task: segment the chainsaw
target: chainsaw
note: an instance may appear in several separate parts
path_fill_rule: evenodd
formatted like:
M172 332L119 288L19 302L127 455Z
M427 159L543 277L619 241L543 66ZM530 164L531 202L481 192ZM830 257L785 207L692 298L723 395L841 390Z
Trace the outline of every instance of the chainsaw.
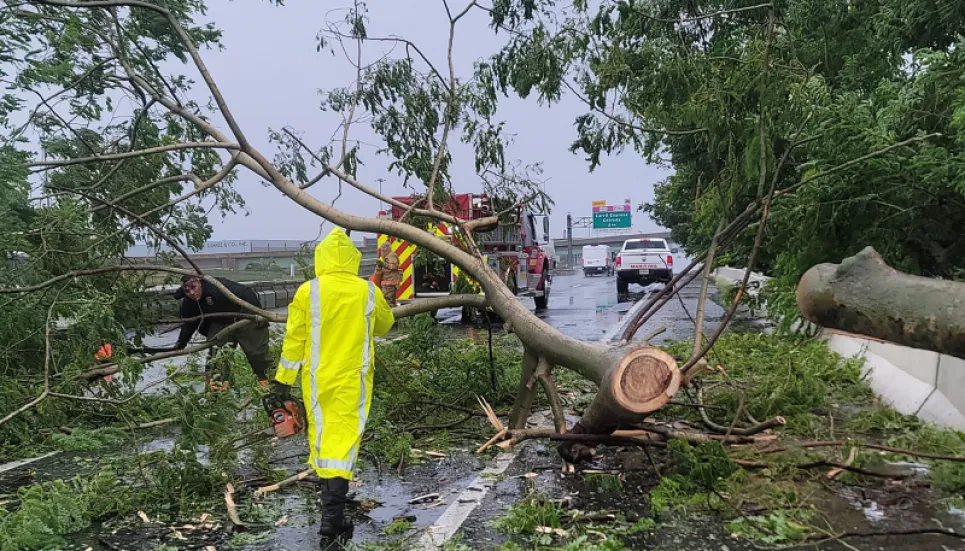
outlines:
M234 441L234 451L250 446L271 438L284 439L292 436L302 431L306 425L306 417L303 403L296 398L290 396L282 398L270 394L263 397L262 404L272 425L268 428L262 429L243 435Z
M305 408L302 402L296 398L290 396L283 399L269 394L262 399L263 406L270 419L272 433L279 438L285 438L295 435L305 428L306 424Z

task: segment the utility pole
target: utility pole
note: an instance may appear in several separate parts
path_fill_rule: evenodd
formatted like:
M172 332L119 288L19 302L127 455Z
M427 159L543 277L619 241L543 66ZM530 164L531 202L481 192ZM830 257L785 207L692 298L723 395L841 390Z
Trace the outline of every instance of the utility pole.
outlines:
M567 266L570 270L574 268L573 263L573 231L572 216L569 212L567 215L567 244L568 248L567 261Z
M380 196L383 194L382 187L382 185L385 180L384 178L377 178L376 180L379 184L379 188ZM384 205L380 197L379 201L380 205L380 210L384 210Z

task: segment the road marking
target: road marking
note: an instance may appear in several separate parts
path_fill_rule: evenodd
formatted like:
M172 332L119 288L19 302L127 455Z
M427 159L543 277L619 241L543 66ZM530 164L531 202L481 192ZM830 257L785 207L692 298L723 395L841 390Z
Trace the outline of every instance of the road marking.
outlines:
M501 474L513 463L517 456L517 450L506 453L501 453L496 460L496 464L483 470L469 485L463 492L459 494L443 513L434 523L425 530L412 548L421 550L434 549L441 549L447 541L451 539L470 515L480 504L490 490L490 484L494 484L492 478Z
M621 335L629 324L629 322L639 310L649 301L643 300L652 294L648 292L629 309L627 311L621 320L612 327L609 331L605 333L601 340L604 343L611 343L617 339L618 335Z
M55 451L34 458L15 461L1 465L0 466L0 473L6 472L12 470L22 467L34 462L50 457L59 453L59 451Z

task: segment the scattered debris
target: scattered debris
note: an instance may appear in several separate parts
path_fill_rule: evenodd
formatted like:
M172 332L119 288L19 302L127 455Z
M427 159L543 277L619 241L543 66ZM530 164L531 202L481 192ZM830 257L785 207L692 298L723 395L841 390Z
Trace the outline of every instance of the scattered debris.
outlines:
M555 535L563 538L567 537L568 533L566 530L559 528L555 528L544 526L537 526L534 530L538 533Z
M225 488L224 497L227 509L228 517L232 524L238 529L243 529L247 526L241 520L238 514L236 504L234 500L234 488L232 484L228 483Z
M413 498L407 503L411 504L418 504L437 500L441 497L439 493L431 493L427 494Z

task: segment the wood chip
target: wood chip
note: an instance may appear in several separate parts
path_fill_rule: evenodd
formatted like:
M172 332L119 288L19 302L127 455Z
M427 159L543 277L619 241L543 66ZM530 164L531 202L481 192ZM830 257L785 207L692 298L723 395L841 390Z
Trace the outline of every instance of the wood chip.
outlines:
M587 534L591 534L596 536L600 538L601 541L605 541L608 539L606 535L604 533L594 530L587 529L586 532Z
M359 506L361 510L367 511L371 511L380 507L383 504L375 500L367 499L359 502Z
M407 503L411 504L417 504L439 499L440 494L436 493L431 493L425 495L419 496L412 499Z
M149 518L146 513L142 511L137 511L137 515L143 522L147 523L151 523L150 519Z
M853 446L850 450L849 455L847 459L844 464L844 466L850 467L856 459L857 447ZM847 469L841 468L833 468L826 473L826 477L830 480L834 479Z
M234 489L233 484L229 483L225 486L224 499L226 504L227 512L230 521L236 528L241 529L246 525L242 522L238 513L236 504L234 500Z
M566 530L559 528L555 528L544 526L537 526L534 530L538 533L547 534L551 534L556 535L560 537L565 537L569 534Z
M203 549L206 551L217 551L216 547L214 546L207 546Z
M211 516L209 513L205 513L201 515L199 519L199 522L203 523L207 521Z
M288 518L286 514L285 516L283 516L274 523L275 527L279 527L283 526L288 523Z

